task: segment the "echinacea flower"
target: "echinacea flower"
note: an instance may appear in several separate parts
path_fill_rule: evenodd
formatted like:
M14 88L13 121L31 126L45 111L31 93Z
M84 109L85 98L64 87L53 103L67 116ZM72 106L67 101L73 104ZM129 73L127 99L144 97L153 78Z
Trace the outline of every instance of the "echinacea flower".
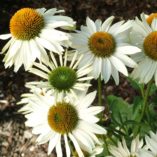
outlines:
M112 146L114 145L109 146L109 149L110 153L114 156L112 157L140 157L139 154L139 152L143 146L143 140L140 140L138 135L136 138L132 140L131 144L130 149L128 147L124 138L123 137L122 142L118 142L117 146ZM142 155L141 157L143 157Z
M54 15L61 12L63 12L63 10L56 10L56 8L51 9L47 10L45 8L37 9L28 8L24 8L19 10L12 16L12 17L10 21L10 34L8 34L0 35L0 39L4 39L3 40L11 38L6 45L2 48L2 53L6 52L4 59L5 65L6 68L11 66L14 65L14 70L16 73L23 63L25 70L28 70L32 65L35 60L38 59L41 61L46 59L47 60L48 58L45 49L61 54L64 51L62 45L66 45L69 39L69 35L68 34L56 29L57 28L69 29L66 27L71 27L75 26L73 20L69 17L66 16Z
M55 148L58 157L63 157L62 146L63 143L66 151L66 157L70 157L71 153L71 147L74 147L79 157L84 157L83 151L91 153L97 144L101 144L96 134L102 134L100 135L106 134L106 130L102 127L95 123L99 122L99 118L95 115L103 111L104 107L98 106L91 106L91 104L95 98L97 92L93 92L86 95L82 96L77 99L73 100L69 98L64 98L62 101L56 102L53 96L37 94L33 94L35 98L31 97L30 98L29 104L32 104L30 112L27 107L26 111L27 113L25 116L27 120L25 125L33 128L32 133L39 135L37 139L38 144L43 144L49 141L48 150L49 155ZM23 108L22 110L24 113L25 111Z
M128 39L127 40L128 32L132 25L132 21L127 21L129 22L124 23L124 21L121 21L112 25L111 27L111 24L114 18L115 17L111 16L102 23L102 21L98 19L94 22L89 18L87 16L86 22L87 26L81 26L81 31L75 31L77 32L72 34L72 47L77 49L79 53L84 54L84 56L80 63L80 66L84 66L87 62L91 62L92 64L93 72L92 70L92 75L96 80L101 75L101 79L105 81L106 84L109 80L111 76L112 76L115 81L116 84L119 84L119 73L117 72L120 72L127 76L128 74L126 67L126 66L130 67L134 67L136 64L128 55L133 54L139 51L140 51L138 47L132 46L127 43Z
M132 31L130 35L131 42L142 50L141 52L134 55L133 54L133 59L137 61L138 63L138 65L134 70L132 74L132 76L134 79L138 79L140 83L144 83L147 84L150 80L154 79L155 81L156 86L157 84L157 42L157 20L155 17L153 20L153 16L147 17L143 14L141 14L141 17L142 21L137 18L135 20Z
M50 60L45 63L34 63L34 65L31 69L30 67L30 72L31 72L41 77L47 81L33 82L31 83L35 84L41 87L41 86L48 89L52 89L56 96L61 95L69 94L74 96L75 98L79 91L85 91L90 85L89 80L90 80L94 77L88 76L87 76L91 71L92 70L90 64L88 64L83 67L78 69L78 65L82 58L82 56L81 54L78 58L78 54L77 52L73 52L73 56L71 61L69 62L67 62L67 57L68 53L66 50L65 55L59 55L59 62L58 64L55 57L52 52L51 54L50 52Z

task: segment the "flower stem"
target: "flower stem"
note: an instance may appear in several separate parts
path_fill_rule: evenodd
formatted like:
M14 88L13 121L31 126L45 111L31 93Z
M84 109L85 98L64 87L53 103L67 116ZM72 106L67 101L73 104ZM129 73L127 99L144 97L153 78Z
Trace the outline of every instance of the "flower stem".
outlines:
M141 115L138 120L139 123L142 122L144 116L147 110L148 104L148 99L151 88L153 81L152 79L147 85L147 87L145 91L144 86L142 86L141 91L142 98L144 99L143 102L142 106L142 110ZM141 126L138 126L135 128L134 135L135 136L139 133L140 127Z
M98 79L98 102L99 106L102 106L102 89L101 78L101 74Z
M152 84L152 80L148 83L146 91L144 91L143 90L144 95L143 93L144 98L143 96L144 101L143 102L142 111L140 119L140 123L141 122L145 114L148 104L148 99L150 91ZM142 89L144 90L144 88Z

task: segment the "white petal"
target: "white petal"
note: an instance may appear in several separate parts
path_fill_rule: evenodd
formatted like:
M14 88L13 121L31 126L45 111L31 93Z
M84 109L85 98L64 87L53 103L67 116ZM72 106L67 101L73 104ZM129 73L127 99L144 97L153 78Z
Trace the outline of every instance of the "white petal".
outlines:
M64 135L65 146L66 152L66 157L70 157L71 152L70 149L68 142L67 135L65 133Z
M152 29L155 31L157 30L157 18L154 18L151 24Z
M129 55L134 54L142 51L140 50L142 49L137 48L139 47L131 46L123 46L121 47L117 47L116 52L119 52L120 53Z
M92 34L96 32L96 27L94 22L88 17L86 19L86 23L89 31L91 35Z
M58 157L62 157L63 156L62 152L61 143L61 136L59 136L58 141L56 147L56 152Z
M123 62L120 61L120 60L113 56L112 57L111 55L110 60L112 63L112 64L115 68L126 76L128 76L128 73L126 68Z
M129 57L125 55L117 53L115 53L115 56L121 60L123 61L123 63L129 67L133 68L138 65L136 63L135 61L134 61Z
M68 135L71 140L72 141L75 148L79 156L80 157L84 157L84 155L80 148L80 147L77 141L71 133L68 134L70 135Z
M109 59L107 58L105 59L103 59L102 68L102 76L105 82L106 83L107 83L111 75L111 64Z
M52 139L51 137L48 147L48 155L50 155L50 154L54 148L57 144L58 143L58 139L60 139L60 135L58 134L56 134Z
M114 18L114 16L110 16L112 17L107 18L103 23L101 27L101 30L107 32L110 27L111 24Z
M96 91L92 92L88 94L81 100L78 101L80 101L79 105L80 103L79 107L82 108L82 107L85 108L89 107L94 100L96 96Z
M10 38L11 37L13 36L10 34L2 34L4 35L0 35L0 39L5 40Z

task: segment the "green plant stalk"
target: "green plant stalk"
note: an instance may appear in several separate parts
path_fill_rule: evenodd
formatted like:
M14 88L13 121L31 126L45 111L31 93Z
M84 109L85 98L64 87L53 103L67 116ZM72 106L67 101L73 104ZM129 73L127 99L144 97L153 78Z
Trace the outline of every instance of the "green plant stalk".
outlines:
M146 111L147 111L148 101L149 94L150 92L151 86L153 82L153 80L152 80L147 84L147 88L145 92L144 87L141 88L141 93L142 97L144 100L142 106L142 110L141 115L138 121L140 123L142 121ZM134 134L135 137L138 133L140 128L138 125L135 129Z
M148 83L146 91L144 91L143 90L144 96L143 94L144 98L143 96L144 102L143 103L141 117L140 118L140 122L141 122L145 114L146 110L148 106L148 101L149 93L151 89L151 86L153 81L152 80ZM142 89L144 90L144 88Z
M99 106L102 106L102 89L101 78L101 74L98 79L98 102Z

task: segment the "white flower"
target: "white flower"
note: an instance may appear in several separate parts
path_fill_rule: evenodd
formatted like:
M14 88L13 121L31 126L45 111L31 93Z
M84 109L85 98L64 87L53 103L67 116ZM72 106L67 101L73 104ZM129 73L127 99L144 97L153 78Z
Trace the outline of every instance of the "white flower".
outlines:
M126 142L124 138L123 137L122 142L118 142L118 145L116 146L109 146L109 150L111 154L115 157L139 157L139 155L138 154L141 149L143 145L143 140L141 140L140 142L139 137L138 135L131 143L131 145L130 149L128 148Z
M67 61L67 57L68 55L67 50L63 59L63 55L59 55L59 59L60 63L57 63L57 62L53 54L54 53L50 53L51 60L46 62L43 64L38 63L34 63L34 67L30 68L30 72L31 72L45 79L47 81L43 82L37 82L31 83L38 85L36 86L44 87L48 89L52 89L53 91L56 95L57 98L59 96L57 95L62 95L69 94L75 96L73 97L77 97L77 93L81 91L85 91L90 85L88 82L94 77L88 76L87 76L91 71L92 69L90 65L91 64L87 64L83 67L78 69L78 65L82 58L82 55L78 57L78 53L76 52L72 53L74 54L72 59L70 63L68 62Z
M138 79L140 83L147 83L154 78L155 80L155 84L157 85L157 43L157 21L156 17L153 21L152 17L147 17L143 14L141 14L141 17L142 21L140 21L137 17L135 20L133 27L133 29L130 35L131 42L142 50L141 52L134 55L133 54L133 59L137 61L138 63L138 65L134 70L132 74L132 76L134 79Z
M68 29L64 27L73 27L74 23L72 19L68 17L64 16L54 15L61 12L65 12L62 10L58 10L57 12L56 8L51 9L47 10L45 8L37 9L28 8L25 8L18 10L13 16L10 21L10 34L0 35L0 39L4 39L3 40L11 38L6 45L2 48L2 53L7 52L3 61L5 62L5 68L10 67L14 64L14 70L16 73L23 63L25 70L28 70L36 59L39 59L40 61L48 59L47 54L45 50L45 48L56 53L61 53L64 51L62 45L66 46L69 39L69 35L68 34L58 30L55 29L58 28Z
M87 17L86 22L87 26L81 26L81 31L77 31L77 33L73 33L72 36L72 47L77 48L78 52L84 54L84 56L81 62L80 61L80 66L84 66L89 60L92 64L93 69L92 74L96 80L99 76L107 83L111 76L114 78L116 84L119 84L119 73L117 72L120 72L127 76L128 74L126 67L126 66L131 67L133 67L137 64L127 55L133 54L139 51L140 51L137 47L129 45L127 42L128 42L127 36L130 29L132 25L132 21L127 21L129 22L124 23L124 21L121 21L112 25L111 27L111 24L114 18L115 17L111 16L106 21L102 23L102 21L98 19L94 23L91 19Z
M151 130L150 135L151 136L147 136L145 137L146 143L146 148L151 151L149 152L154 156L152 157L156 157L157 155L157 133L153 133Z
M103 111L104 107L98 106L90 106L96 96L96 92L92 92L92 93L71 101L70 99L65 99L59 102L55 101L53 96L48 95L34 94L34 98L29 96L29 103L32 107L29 114L28 107L26 110L27 114L24 116L27 118L26 125L33 128L32 133L35 134L39 134L37 140L38 144L43 144L49 141L48 150L49 155L55 147L58 157L63 157L62 146L60 145L65 144L66 156L70 157L71 153L70 146L73 145L79 157L84 157L83 151L91 153L97 144L100 144L100 142L96 135L97 134L106 134L106 130L97 124L96 124L100 119L95 115ZM25 112L24 108L22 112ZM63 143L61 141L63 138Z

